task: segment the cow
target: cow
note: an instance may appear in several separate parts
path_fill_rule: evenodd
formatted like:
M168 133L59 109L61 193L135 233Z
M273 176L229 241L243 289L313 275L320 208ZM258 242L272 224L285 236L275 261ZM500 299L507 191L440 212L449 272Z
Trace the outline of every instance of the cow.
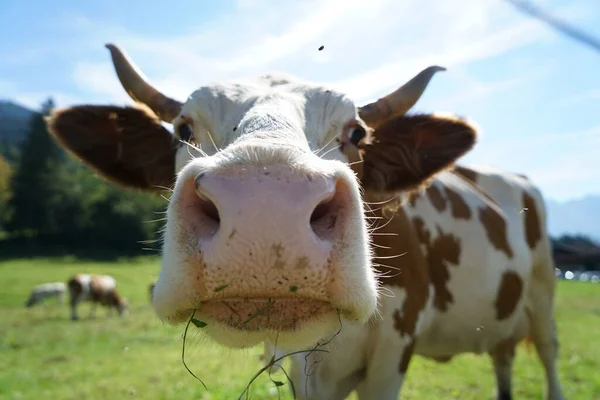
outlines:
M116 309L119 315L123 316L127 315L128 309L128 305L127 300L120 295L116 288L116 281L112 276L103 275L76 274L70 278L67 284L69 291L71 314L71 318L74 322L79 319L77 308L78 304L86 301L91 302L90 318L95 318L97 303L108 308L108 315L112 314L112 309Z
M413 354L444 361L463 353L489 353L496 372L498 399L511 397L512 360L516 343L530 336L546 371L547 395L549 399L563 399L556 368L558 341L553 318L554 276L543 199L534 184L514 174L456 166L457 160L472 149L478 139L478 128L467 119L445 114L408 114L441 66L429 66L392 93L361 107L341 92L288 75L274 74L199 87L182 103L156 90L117 46L107 44L117 76L136 106L82 105L55 111L48 119L49 130L58 143L111 182L151 192L170 191L161 266L152 301L157 317L170 324L189 323L193 317L204 322L202 331L219 344L232 348L247 348L263 342L268 355L327 347L329 354L313 351L293 356L291 376L301 399L342 399L355 389L361 399L397 399ZM173 134L162 124L172 123Z
M62 282L54 282L52 283L48 283L40 284L34 287L31 292L29 297L25 304L27 308L33 307L34 305L42 303L45 299L53 297L57 299L58 304L62 304L64 300L64 296L66 289L66 285Z

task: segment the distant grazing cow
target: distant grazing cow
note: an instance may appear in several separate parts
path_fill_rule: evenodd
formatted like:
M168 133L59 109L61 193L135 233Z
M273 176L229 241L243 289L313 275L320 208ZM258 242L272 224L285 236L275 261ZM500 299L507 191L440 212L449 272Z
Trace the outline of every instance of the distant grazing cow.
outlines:
M42 303L45 299L50 298L56 298L58 303L62 304L64 300L64 296L66 289L66 285L62 282L56 282L52 283L46 283L38 285L33 288L29 297L25 305L27 307L31 307L37 304Z
M130 96L142 104L132 107L82 105L57 111L49 119L50 132L63 145L104 176L123 185L151 191L172 187L164 236L163 263L153 296L153 306L160 319L172 323L186 322L192 315L208 324L201 330L225 346L241 348L264 342L269 352L306 349L337 334L328 347L331 352L295 355L291 374L297 392L302 399L342 399L355 388L361 399L397 399L413 353L444 362L461 353L487 353L492 357L500 399L510 399L513 356L517 342L530 336L545 368L548 398L563 399L556 369L558 343L553 320L555 280L543 200L535 185L522 177L493 170L453 168L455 161L471 149L478 138L474 125L458 117L432 114L406 115L440 67L428 67L400 88L370 104L359 107L343 93L288 76L270 74L256 79L207 85L193 92L183 104L153 88L117 47L108 44L119 79ZM174 124L174 136L160 121Z
M106 275L97 275L77 274L71 278L68 282L71 310L72 312L71 317L73 321L79 319L76 308L78 304L85 301L92 302L92 307L90 317L95 317L97 303L109 308L109 316L114 308L122 316L126 315L128 308L127 301L121 297L116 288L116 282L113 277Z

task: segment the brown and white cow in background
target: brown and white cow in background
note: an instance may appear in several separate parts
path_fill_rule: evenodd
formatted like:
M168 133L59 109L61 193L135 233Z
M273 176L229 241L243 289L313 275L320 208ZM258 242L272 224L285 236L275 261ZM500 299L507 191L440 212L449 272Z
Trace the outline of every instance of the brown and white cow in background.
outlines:
M61 282L54 282L52 283L47 283L36 285L32 290L28 299L24 305L29 308L35 305L43 302L49 298L56 298L59 305L64 302L64 296L66 289L65 283Z
M208 324L203 330L212 339L229 347L244 348L263 342L270 354L307 348L333 337L328 352L294 357L292 376L301 399L342 399L355 388L361 399L396 399L413 353L443 361L465 352L490 353L496 370L499 398L510 399L512 358L516 342L530 335L547 373L548 398L563 398L556 371L557 341L553 319L554 276L543 201L535 186L525 179L501 172L469 169L452 170L453 163L474 146L478 134L471 124L457 117L405 114L419 98L433 75L444 68L430 66L398 90L372 104L360 107L342 93L284 75L267 75L251 80L208 85L193 92L184 104L159 93L137 71L118 48L108 44L119 79L129 95L146 106L128 107L83 105L58 111L49 119L50 130L60 143L105 177L126 186L152 191L173 187L167 215L162 266L152 302L161 320L180 324L194 315ZM175 136L161 125L161 120L174 124ZM315 370L310 367L316 358L321 359Z
M77 306L80 302L91 302L90 318L95 317L96 309L97 305L99 304L108 308L108 315L112 314L114 308L120 316L126 316L128 309L127 300L120 296L116 288L116 281L113 277L106 275L99 275L77 274L68 280L69 293L70 297L71 315L71 320L78 320Z

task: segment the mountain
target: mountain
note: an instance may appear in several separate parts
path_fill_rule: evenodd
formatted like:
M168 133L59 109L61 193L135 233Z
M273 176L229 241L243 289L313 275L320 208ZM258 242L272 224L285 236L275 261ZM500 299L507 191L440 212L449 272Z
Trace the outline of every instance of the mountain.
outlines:
M559 236L563 234L569 234L573 235L580 234L588 236L597 242L600 242L600 195L590 195L585 197L564 202L558 202L551 199L546 199L548 214L548 224L551 236Z
M26 136L29 125L29 120L35 111L10 101L0 100L0 142L15 144L23 140Z

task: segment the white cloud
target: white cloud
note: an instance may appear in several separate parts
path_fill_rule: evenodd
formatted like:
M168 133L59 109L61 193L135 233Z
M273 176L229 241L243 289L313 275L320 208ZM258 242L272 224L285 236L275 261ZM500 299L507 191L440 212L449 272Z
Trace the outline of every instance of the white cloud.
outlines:
M238 1L238 9L198 29L175 36L157 39L124 32L120 27L95 26L84 17L81 26L106 32L106 36L118 37L118 42L158 86L173 89L180 96L186 96L198 85L219 79L262 73L268 70L279 69L331 84L361 101L392 88L427 65L440 64L450 67L494 56L540 39L543 29L535 22L518 20L506 5L495 1L486 2L433 0L424 9L421 0L396 1L390 0L371 0L367 2L352 0L309 1L298 3L269 2L268 7L263 0ZM109 70L83 60L74 70L74 78L80 87L88 86L90 92L106 95L108 90L94 78L86 81L86 67L92 76L106 75ZM317 50L320 45L326 46L322 53Z
M76 64L73 74L74 81L81 91L90 93L94 95L94 102L101 102L105 100L118 103L123 103L130 102L129 98L123 89L117 77L113 67L109 62L99 63L80 62Z
M537 21L524 18L503 1L445 0L429 0L426 9L420 0L397 1L393 0L314 0L292 3L263 0L238 0L234 10L193 30L169 37L147 37L115 27L96 26L84 17L81 25L94 31L94 39L101 30L124 48L156 86L167 93L183 100L198 86L213 81L263 73L270 70L281 70L331 85L347 93L359 103L369 101L393 89L426 66L436 64L448 67L450 72L459 66L494 57L549 37L551 31ZM90 62L81 62L74 72L74 78L79 86L104 97L109 94L103 85L99 85L92 79L88 84L81 77L86 75L84 68L90 68L92 75L115 76L111 69L96 67ZM107 85L117 102L122 100L112 85ZM569 4L569 8L561 7L560 12L576 8L577 4ZM326 46L322 53L317 50L320 45Z

